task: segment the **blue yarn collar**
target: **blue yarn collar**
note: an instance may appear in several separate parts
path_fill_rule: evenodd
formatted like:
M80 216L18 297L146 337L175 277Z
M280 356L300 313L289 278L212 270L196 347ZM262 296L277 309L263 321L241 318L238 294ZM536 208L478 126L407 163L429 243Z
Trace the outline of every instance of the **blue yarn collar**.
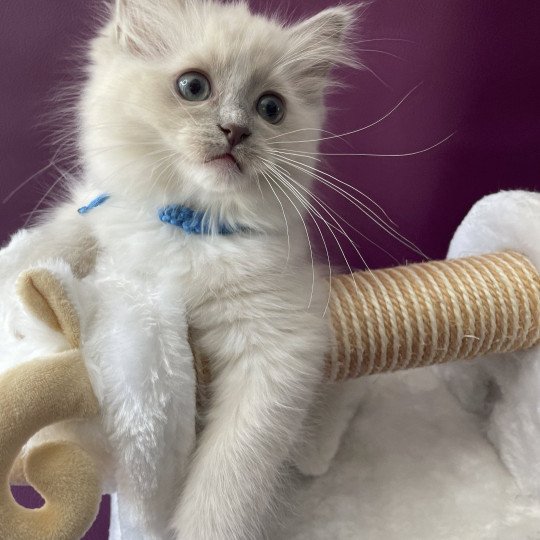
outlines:
M90 202L89 204L78 209L78 214L84 215L88 213L92 210L102 205L110 199L110 195L106 194L101 194Z
M241 226L234 227L224 223L217 223L214 227L205 217L205 212L196 211L183 205L169 205L159 209L158 214L159 220L163 223L180 228L188 235L207 235L213 232L220 235L230 235L239 232L246 232L248 228ZM89 204L78 209L79 214L84 215L107 202L112 197L108 194L104 193L92 200Z
M172 225L181 228L186 234L205 235L214 233L221 235L230 235L239 232L246 232L247 228L240 226L233 226L223 223L212 224L205 215L205 212L197 211L182 205L169 205L159 210L158 215L160 220L164 223Z

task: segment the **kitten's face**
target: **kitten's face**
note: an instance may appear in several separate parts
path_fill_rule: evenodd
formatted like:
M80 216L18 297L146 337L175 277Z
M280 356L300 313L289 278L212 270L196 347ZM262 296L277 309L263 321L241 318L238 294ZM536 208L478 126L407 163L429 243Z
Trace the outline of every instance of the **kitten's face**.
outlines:
M171 202L185 202L222 211L233 202L236 207L261 204L266 193L272 194L280 175L291 174L307 187L310 181L292 164L279 159L295 159L313 165L310 160L276 152L316 152L317 142L292 142L317 139L324 117L323 96L329 67L344 59L343 33L352 20L351 9L337 8L292 28L252 14L244 4L221 4L199 0L121 0L117 7L117 17L94 43L91 76L82 104L83 131L82 146L89 174L101 180L103 189L129 191L148 198Z

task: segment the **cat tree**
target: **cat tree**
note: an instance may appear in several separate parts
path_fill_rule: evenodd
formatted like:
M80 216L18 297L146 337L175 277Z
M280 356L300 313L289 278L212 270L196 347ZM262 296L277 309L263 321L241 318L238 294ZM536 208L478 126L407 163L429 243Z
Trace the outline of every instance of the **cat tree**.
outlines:
M475 358L483 355L523 350L540 344L540 273L527 257L515 251L504 251L498 253L444 261L423 263L384 270L339 276L332 279L329 318L333 330L332 341L325 369L325 378L333 383L363 376ZM0 537L15 540L43 539L68 540L81 537L92 523L98 510L101 494L99 467L80 446L61 442L41 446L31 451L23 461L17 459L22 447L31 436L48 425L71 419L89 419L99 416L99 409L80 348L80 332L78 315L59 281L47 271L37 269L23 274L19 280L19 295L29 310L52 329L63 333L72 349L51 357L24 364L0 376L0 476L4 482L0 498ZM10 494L9 478L15 483L28 482L40 492L47 504L40 510L26 510L17 505ZM200 388L206 388L211 378L208 362L195 355Z

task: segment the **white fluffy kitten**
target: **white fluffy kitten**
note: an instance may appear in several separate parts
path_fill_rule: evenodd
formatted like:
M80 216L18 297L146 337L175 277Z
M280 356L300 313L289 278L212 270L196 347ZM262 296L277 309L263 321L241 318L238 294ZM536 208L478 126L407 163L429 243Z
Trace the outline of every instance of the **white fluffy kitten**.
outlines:
M346 40L355 18L355 8L341 5L291 27L252 13L245 4L198 0L118 0L113 17L92 44L89 74L80 105L80 148L84 166L83 180L70 188L70 198L43 226L48 240L36 249L50 256L52 251L71 258L82 238L95 238L100 249L96 260L107 258L150 278L164 274L183 293L195 345L211 359L213 400L171 524L178 538L186 540L254 539L265 535L283 466L296 456L298 468L307 473L323 473L336 450L347 419L329 417L330 429L324 434L324 447L302 438L309 412L319 398L323 364L329 341L329 326L324 314L328 293L325 277L313 265L302 219L312 180L285 157L309 163L294 153L316 151L325 114L323 99L332 66L351 62ZM209 234L185 234L182 229L158 220L158 209L178 203L204 213ZM75 211L100 193L109 193L110 200L84 217ZM328 400L328 408L340 410L346 402L337 394ZM219 227L235 229L232 234L219 234Z

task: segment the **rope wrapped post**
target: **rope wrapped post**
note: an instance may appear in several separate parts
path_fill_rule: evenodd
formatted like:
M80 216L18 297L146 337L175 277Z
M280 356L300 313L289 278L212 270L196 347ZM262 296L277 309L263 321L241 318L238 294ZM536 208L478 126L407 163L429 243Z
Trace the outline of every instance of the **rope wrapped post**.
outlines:
M529 348L540 343L540 276L537 270L525 256L511 251L461 259L417 264L390 269L335 277L332 281L331 318L333 337L331 351L326 364L326 379L334 382L374 374L474 358L490 353L512 352Z

